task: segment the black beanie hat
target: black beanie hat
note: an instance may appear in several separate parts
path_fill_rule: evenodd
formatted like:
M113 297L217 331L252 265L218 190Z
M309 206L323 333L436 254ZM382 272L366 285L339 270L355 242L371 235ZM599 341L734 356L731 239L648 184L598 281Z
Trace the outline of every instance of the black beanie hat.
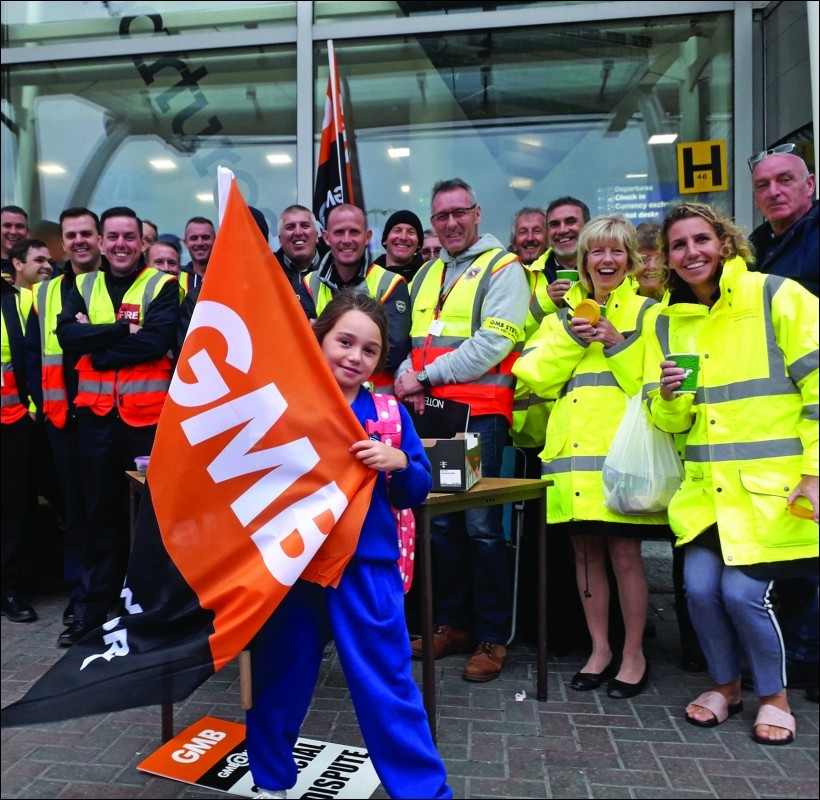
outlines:
M411 211L407 210L401 210L394 213L388 218L384 228L381 242L382 246L385 246L388 234L396 225L403 224L409 224L415 229L418 239L418 248L422 246L424 234L422 225L417 215Z
M266 241L269 239L269 227L263 213L258 209L249 205L248 207L260 230Z

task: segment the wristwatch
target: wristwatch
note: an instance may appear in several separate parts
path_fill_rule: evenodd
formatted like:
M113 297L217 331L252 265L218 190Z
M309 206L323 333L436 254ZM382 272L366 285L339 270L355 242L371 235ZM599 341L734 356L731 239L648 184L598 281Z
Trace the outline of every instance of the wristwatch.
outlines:
M432 385L425 369L424 368L418 372L416 376L419 383L426 389L431 389Z

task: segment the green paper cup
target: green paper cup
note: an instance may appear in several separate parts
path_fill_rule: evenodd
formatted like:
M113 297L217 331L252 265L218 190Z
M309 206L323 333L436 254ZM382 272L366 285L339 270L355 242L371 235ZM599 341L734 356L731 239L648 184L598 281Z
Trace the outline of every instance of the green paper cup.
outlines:
M674 392L675 395L690 393L695 393L697 388L700 356L695 353L673 353L666 356L666 360L674 361L677 366L686 370L684 379L680 386Z
M579 271L576 269L556 269L556 275L557 279L564 279L569 280L574 283L579 280Z

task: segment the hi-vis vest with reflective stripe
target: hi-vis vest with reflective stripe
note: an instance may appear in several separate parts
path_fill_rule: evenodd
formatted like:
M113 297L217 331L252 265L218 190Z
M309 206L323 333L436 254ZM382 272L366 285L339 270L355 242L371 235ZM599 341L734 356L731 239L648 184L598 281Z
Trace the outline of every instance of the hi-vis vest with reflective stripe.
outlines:
M388 271L376 264L370 264L364 279L364 283L370 296L383 304L388 300L397 285L403 278L397 274ZM320 270L314 270L304 277L304 282L314 302L317 316L321 314L334 295L330 286L320 280ZM362 284L358 284L357 290L364 291Z
M457 280L448 294L437 318L443 323L442 335L432 335L425 351L425 345L439 302L445 264L440 258L423 265L411 283L411 354L413 367L417 371L430 364L437 358L453 351L470 338L482 327L482 310L492 274L518 260L517 256L501 248L491 248L478 256ZM470 404L472 415L502 414L511 421L515 378L512 374L512 366L520 353L522 342L518 341L510 354L486 374L469 383L440 385L434 386L430 392L434 396Z
M19 421L29 410L20 397L12 360L11 343L4 316L0 314L0 358L2 373L2 382L0 390L0 423L9 424ZM31 305L31 292L27 289L21 289L15 298L15 303L22 331L25 332L25 325Z
M63 352L56 334L56 319L62 309L62 296L61 291L64 274L36 285L33 290L33 307L38 316L40 333L42 374L43 413L54 426L61 429L65 426L68 412L68 400L63 368Z
M378 265L371 263L367 271L363 282L353 289L364 292L365 288L369 296L383 304L389 299L396 287L404 278L396 273L391 272ZM303 281L313 300L318 317L333 297L334 293L330 286L320 280L320 270L314 270L304 277ZM372 375L370 381L376 386L393 386L393 376L383 370Z
M510 434L514 445L521 447L543 447L548 417L553 404L535 393L522 381L518 380L515 389ZM557 312L558 308L549 296L547 289L549 284L545 270L545 264L553 251L549 249L525 269L530 291L530 298L524 331L524 342L522 354L526 352L528 340L537 332L544 318L549 314Z
M159 359L114 370L98 371L93 368L90 356L84 355L77 361L78 391L75 406L89 408L97 415L104 416L116 408L123 422L136 427L157 424L169 388L172 368L171 361L166 355ZM78 277L77 285L86 303L91 324L116 323L115 311L106 286L104 273L98 272ZM143 324L149 305L167 282L174 278L170 275L146 266L140 273L132 286L128 288L122 302L140 306L138 325Z
M818 300L793 281L748 270L741 258L726 261L720 281L720 297L712 308L695 303L676 303L660 309L652 325L647 325L644 372L653 420L661 430L686 434L684 482L669 504L669 522L681 545L692 540L716 521L724 560L730 566L770 562L817 556L818 526L810 520L799 519L787 511L787 498L804 475L818 475ZM701 358L696 395L684 395L667 402L658 397L659 363L668 352L698 352Z

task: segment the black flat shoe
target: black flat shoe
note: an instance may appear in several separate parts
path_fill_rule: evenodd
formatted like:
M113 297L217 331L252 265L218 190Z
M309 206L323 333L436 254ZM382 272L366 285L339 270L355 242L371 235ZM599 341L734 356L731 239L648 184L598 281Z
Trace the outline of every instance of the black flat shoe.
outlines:
M627 683L613 678L609 681L607 689L607 695L612 698L619 699L627 699L635 696L641 693L647 685L650 669L649 663L647 660L644 672L640 680L636 683Z
M58 636L58 646L63 647L69 647L79 641L89 632L93 629L93 626L81 621L75 621Z
M71 625L75 620L75 616L74 609L75 611L76 598L72 597L68 604L63 612L62 621L65 626Z
M38 618L37 614L31 606L26 603L23 599L13 592L10 592L3 595L0 611L9 621L17 623L26 623L36 621Z
M616 672L614 660L600 673L586 673L579 671L573 677L571 683L571 688L577 691L588 691L596 689L605 681L612 677Z

